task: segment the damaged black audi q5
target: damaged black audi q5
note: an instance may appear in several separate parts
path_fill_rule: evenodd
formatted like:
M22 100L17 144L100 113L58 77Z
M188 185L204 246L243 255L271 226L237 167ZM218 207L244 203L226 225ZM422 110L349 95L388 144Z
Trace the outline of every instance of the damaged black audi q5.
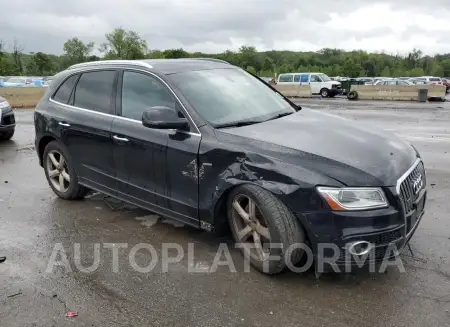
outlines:
M221 230L229 226L235 240L254 267L271 275L286 268L288 257L293 265L300 262L307 253L295 244L307 244L315 257L333 255L338 266L348 263L346 254L363 255L370 248L376 254L370 260L378 261L384 258L389 244L395 244L401 251L411 238L423 215L426 197L426 182L424 164L414 147L393 135L353 121L299 107L258 78L235 66L214 59L173 59L175 60L105 61L77 64L58 74L35 111L36 149L50 187L62 199L80 199L90 190L95 190L159 214L208 231ZM332 244L338 247L338 253L319 254L320 244Z

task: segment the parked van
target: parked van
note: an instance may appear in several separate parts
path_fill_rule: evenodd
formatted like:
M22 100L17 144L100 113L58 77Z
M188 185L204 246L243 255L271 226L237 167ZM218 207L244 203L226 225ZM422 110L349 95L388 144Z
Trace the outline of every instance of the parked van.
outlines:
M277 84L295 84L310 85L312 94L319 94L323 97L333 97L338 94L342 93L341 83L333 80L325 74L321 73L285 73L278 76Z

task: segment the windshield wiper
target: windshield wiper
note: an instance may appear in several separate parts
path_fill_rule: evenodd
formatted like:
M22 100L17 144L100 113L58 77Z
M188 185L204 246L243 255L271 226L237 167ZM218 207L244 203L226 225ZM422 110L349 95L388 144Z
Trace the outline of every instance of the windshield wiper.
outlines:
M267 121L276 119L289 115L293 114L293 112L283 112L285 113L281 113L274 116L266 120Z
M243 121L233 122L216 125L215 128L221 128L234 127L238 127L250 125L260 123L264 121L258 120L246 120L248 121Z

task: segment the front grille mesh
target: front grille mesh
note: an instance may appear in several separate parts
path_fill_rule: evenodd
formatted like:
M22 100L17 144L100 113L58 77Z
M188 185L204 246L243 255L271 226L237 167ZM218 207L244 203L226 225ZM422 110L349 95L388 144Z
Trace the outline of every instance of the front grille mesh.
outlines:
M416 180L420 177L422 178L422 185L421 189L425 188L426 184L426 179L424 166L421 161L416 167L407 177L400 185L400 194L399 194L404 210L405 214L407 215L413 210L413 206L414 202L418 198L419 194L416 188L416 193L414 190L414 184Z

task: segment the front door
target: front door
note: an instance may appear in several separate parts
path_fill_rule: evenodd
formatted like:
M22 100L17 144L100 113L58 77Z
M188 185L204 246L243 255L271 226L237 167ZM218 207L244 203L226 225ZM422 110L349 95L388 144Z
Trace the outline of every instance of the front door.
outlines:
M164 106L177 111L182 115L180 105L174 97L172 93L161 81L157 76L139 71L125 70L119 76L119 89L116 103L118 108L118 116L113 120L112 132L114 143L114 157L118 187L121 197L155 212L184 222L198 227L198 181L194 182L190 179L183 180L178 177L190 162L196 162L200 138L184 132L144 127L141 122L142 114L145 110L157 106Z
M310 82L311 92L314 94L319 94L321 89L322 83L321 85L322 81L317 75L311 74L310 78Z

